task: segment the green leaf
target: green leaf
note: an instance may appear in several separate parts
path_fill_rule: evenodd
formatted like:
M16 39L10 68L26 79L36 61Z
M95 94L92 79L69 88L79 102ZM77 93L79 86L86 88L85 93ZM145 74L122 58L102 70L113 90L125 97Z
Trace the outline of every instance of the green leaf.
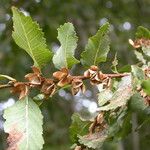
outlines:
M110 46L109 48L110 41L108 35L107 36L109 29L109 23L107 23L100 27L100 28L96 34L96 35L90 38L89 39L84 52L82 52L81 57L82 57L81 60L82 64L86 66L97 65L101 62L105 62L107 57L108 51L109 53L109 50Z
M118 116L117 117L117 118L112 125L110 125L108 130L109 138L111 138L115 140L120 140L127 136L130 132L131 133L132 128L131 119L131 114L129 111L127 114L126 110L123 110L121 114Z
M129 102L129 108L133 111L142 113L140 112L147 108L147 104L146 106L143 96L142 98L141 95L139 93L135 93L131 98Z
M39 108L33 100L27 97L24 98L18 101L12 106L8 108L4 111L4 117L6 120L6 122L4 124L4 128L5 132L9 134L8 140L9 146L8 150L9 149L30 150L41 150L43 146L44 143L42 135L43 130L42 127L42 121L43 117Z
M52 52L47 48L46 41L44 37L44 35L39 26L36 22L33 22L30 16L26 16L16 8L14 7L12 7L13 15L13 24L14 30L12 34L13 38L18 46L25 50L31 57L33 59L35 67L40 67L40 68L45 64L50 61L52 56Z
M131 86L131 78L132 77L128 76L123 78L122 79L121 83L120 83L118 88L117 91L116 90L111 98L110 97L109 104L106 105L99 108L100 111L104 111L113 110L119 107L124 106L125 106L130 98L133 94Z
M65 23L65 24L60 26L60 28L58 28L58 40L60 41L61 45L59 49L57 51L53 58L53 62L56 68L60 69L63 68L70 68L75 64L79 62L74 56L74 53L77 46L77 41L78 39L74 30L74 28L72 24L73 23Z
M132 75L138 79L141 80L145 79L145 75L143 70L139 67L135 65L133 65L131 66L132 70Z
M107 138L108 137L106 128L105 130L98 132L88 135L82 136L78 136L79 138L79 142L84 145L88 147L89 148L94 148L92 149L101 148L103 144Z
M136 56L136 58L144 64L146 64L146 61L143 56L142 53L141 53L136 50L134 52Z
M69 129L70 133L70 137L73 142L76 142L77 140L77 135L82 135L80 136L87 134L88 133L89 125L90 127L90 122L88 121L83 120L80 116L79 114L75 113L74 113L71 118L72 119L72 123Z
M141 86L142 79L143 81L145 79L145 75L143 70L139 67L135 65L132 65L131 67L132 79L132 83L133 81L132 85L135 90L137 89L137 87Z
M136 33L136 38L143 38L150 39L150 31L148 29L141 26L139 26Z
M146 46L142 46L142 50L144 54L150 57L150 45Z
M131 65L126 65L124 66L119 69L118 70L119 73L130 72L131 72Z
M108 102L111 98L113 94L113 92L111 90L107 89L102 91L98 94L98 105L101 106L102 106Z
M150 95L150 80L144 80L142 83L142 87L147 94Z

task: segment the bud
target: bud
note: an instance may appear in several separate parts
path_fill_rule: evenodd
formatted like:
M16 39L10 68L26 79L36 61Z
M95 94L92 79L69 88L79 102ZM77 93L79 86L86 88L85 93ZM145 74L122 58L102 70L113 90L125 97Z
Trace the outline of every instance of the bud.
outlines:
M29 90L29 86L22 82L16 82L14 85L14 86L11 90L12 93L18 93L19 95L19 99L21 99L28 95Z
M82 79L74 78L72 81L72 94L75 95L80 91L82 91L84 94L85 90L85 85L83 83Z
M47 96L51 96L54 95L54 94L56 90L56 86L52 79L45 79L45 80L42 86L41 91L43 93Z
M53 72L53 77L58 80L60 81L56 84L61 87L62 87L66 85L71 83L72 78L70 74L69 75L69 70L66 68L62 68L61 70L54 73Z

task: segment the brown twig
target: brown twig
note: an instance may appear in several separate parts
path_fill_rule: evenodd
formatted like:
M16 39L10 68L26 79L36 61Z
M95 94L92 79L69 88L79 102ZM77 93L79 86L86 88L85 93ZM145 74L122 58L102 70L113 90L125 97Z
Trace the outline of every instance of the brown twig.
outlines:
M6 84L4 85L0 85L0 89L13 87L14 86L10 84Z
M125 73L121 74L119 73L117 74L103 74L111 78L119 78L131 75L129 73Z

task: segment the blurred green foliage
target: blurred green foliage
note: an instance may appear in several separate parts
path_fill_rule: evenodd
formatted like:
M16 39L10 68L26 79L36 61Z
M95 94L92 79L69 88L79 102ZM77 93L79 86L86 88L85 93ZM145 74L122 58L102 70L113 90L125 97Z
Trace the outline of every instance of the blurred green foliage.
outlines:
M72 22L74 25L77 32L77 36L79 37L78 47L76 51L76 58L80 59L80 55L83 50L88 38L89 37L96 33L100 25L108 21L111 25L111 31L110 35L111 41L111 49L107 63L103 63L101 66L104 72L109 72L111 66L110 64L114 58L116 51L119 62L119 67L124 65L137 63L131 47L128 43L129 38L133 39L136 28L141 25L148 28L150 25L149 15L150 16L150 0L88 0L84 1L78 0L32 0L28 1L18 0L0 0L0 73L9 75L20 80L24 80L24 75L30 71L31 71L30 67L33 63L29 56L22 50L18 47L12 39L12 22L11 15L12 17L11 6L15 6L28 13L39 23L45 34L45 37L50 48L54 50L58 47L59 43L57 39L57 28L62 24L66 22ZM71 115L75 109L74 106L75 102L73 97L69 93L67 90L66 95L68 94L69 100L65 100L65 97L60 97L58 93L52 98L44 102L41 106L44 116L44 137L45 141L44 150L64 150L69 149L70 145L71 145L68 134L68 130L71 120ZM139 141L139 149L149 150L150 139L149 126L147 124L142 126L137 135L130 135L122 142L120 147L114 143L110 143L106 145L105 149L121 149L132 149L136 150L134 140L130 140L135 136ZM1 128L0 145L0 149L4 149L6 145L6 136ZM5 90L0 90L0 101L5 102L8 98L9 93ZM48 77L53 71L52 64L46 67L44 72ZM140 124L144 120L142 114L140 114L136 123ZM77 73L74 68L72 71L77 74L80 74L81 66L77 65L78 69ZM90 90L95 93L92 95L92 99L96 97L95 88ZM84 109L81 113L86 112ZM146 123L150 123L149 119Z

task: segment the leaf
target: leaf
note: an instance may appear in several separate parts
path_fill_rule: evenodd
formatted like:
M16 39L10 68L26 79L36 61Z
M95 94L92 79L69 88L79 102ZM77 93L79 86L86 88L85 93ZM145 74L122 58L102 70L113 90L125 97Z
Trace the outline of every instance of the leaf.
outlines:
M132 83L133 81L132 85L135 90L137 89L137 87L141 86L142 79L143 81L145 79L145 75L143 70L139 67L135 65L132 65L131 67L132 79Z
M130 76L122 78L121 84L120 82L118 89L116 90L118 91L115 91L112 97L109 101L109 104L108 104L104 106L99 108L99 111L104 111L113 110L119 107L124 106L125 106L130 98L133 94L131 86L131 77Z
M108 102L111 98L113 94L113 92L111 90L107 89L102 91L98 94L98 105L101 106L102 106Z
M38 150L42 149L44 143L42 135L43 130L42 127L42 120L43 118L40 110L33 100L28 97L26 97L23 99L18 101L12 106L8 108L4 111L4 117L6 120L6 122L4 124L4 128L5 132L9 134L8 139L9 148L7 149L14 149L25 150L23 149L30 150Z
M150 80L144 80L142 83L142 87L147 94L150 95Z
M141 26L139 26L136 33L136 38L143 38L150 39L150 31L148 29Z
M60 26L60 28L58 28L58 37L57 37L61 44L60 48L57 51L53 58L53 62L56 68L60 69L63 68L70 68L75 64L79 62L75 57L74 59L74 53L77 46L77 41L78 39L74 30L74 28L72 24L73 23L65 23L65 24Z
M76 142L77 138L77 135L81 135L81 136L88 133L89 125L90 127L90 122L88 121L83 120L80 116L79 114L75 113L74 113L71 118L72 119L72 123L69 129L70 133L70 137L73 142Z
M130 72L131 72L131 65L126 65L122 67L118 70L119 73Z
M89 148L94 148L92 149L101 148L103 144L104 143L108 136L106 130L102 130L104 131L94 133L90 135L81 136L77 136L79 137L79 142L84 145L88 147Z
M107 57L108 51L109 53L109 50L110 46L109 48L110 41L108 35L107 36L109 29L109 23L107 23L100 27L100 28L96 34L96 35L90 38L89 37L88 44L86 46L85 51L82 52L81 57L82 57L81 60L82 64L86 66L98 65L101 62L105 62Z
M145 75L142 69L139 67L135 65L133 65L131 66L132 70L131 71L133 76L140 80L141 80L145 79Z
M147 104L146 106L143 96L142 98L141 95L139 93L135 93L131 98L129 102L129 106L130 110L137 112L138 112L142 113L140 112L144 110L147 108Z
M144 64L146 64L146 61L141 53L135 50L134 52L136 56L136 58Z
M12 34L13 38L18 46L25 50L31 57L33 59L35 67L41 67L49 61L50 61L52 56L52 52L47 48L46 41L44 37L44 35L39 26L36 22L33 22L30 16L26 16L16 8L14 7L12 7L13 15L13 22L14 30Z
M147 46L142 46L142 50L144 54L150 57L150 44Z
M113 124L109 126L108 133L109 138L110 138L116 141L119 140L123 139L124 138L130 133L131 133L132 128L131 119L131 114L129 111L128 114L126 110L123 110L119 116L117 116L117 117Z

